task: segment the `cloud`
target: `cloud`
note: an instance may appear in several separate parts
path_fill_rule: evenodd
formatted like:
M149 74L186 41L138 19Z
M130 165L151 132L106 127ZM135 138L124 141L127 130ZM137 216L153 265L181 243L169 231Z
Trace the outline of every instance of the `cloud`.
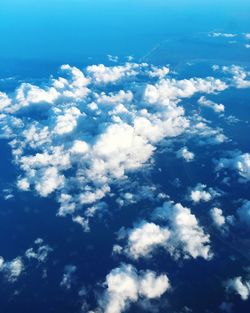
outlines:
M219 113L224 112L225 108L223 104L218 104L212 101L207 99L203 96L199 98L198 103L203 106L211 108L211 109L215 111L213 112Z
M250 201L245 201L245 202L237 211L237 213L239 217L242 222L250 225Z
M240 296L242 300L246 300L249 298L250 294L250 280L244 280L241 276L237 276L239 277L236 277L227 281L225 285L228 292L233 292L239 295L241 295Z
M226 222L226 218L223 215L223 211L219 208L215 207L210 210L210 214L215 225L219 227L224 226Z
M182 158L186 161L189 162L193 160L194 158L194 153L190 151L189 151L187 147L185 147L181 148L180 150L178 150L176 154L178 158Z
M167 248L170 253L174 256L178 258L182 255L186 258L194 258L201 257L208 260L212 257L212 253L210 250L210 240L209 235L205 234L203 228L199 224L195 216L191 212L189 208L184 207L179 203L175 204L170 201L164 203L162 207L159 207L155 209L152 215L153 219L160 222L160 221L167 222L170 230L170 237L168 241Z
M191 257L194 258L201 257L207 260L211 259L212 255L210 248L210 240L209 235L205 234L203 228L199 224L195 216L191 212L189 208L185 208L179 203L175 204L170 201L164 203L161 207L156 208L153 212L151 218L160 224L144 221L132 229L127 230L123 228L118 232L118 240L122 240L126 239L127 242L124 249L119 245L116 245L112 252L114 253L118 252L118 254L124 253L129 257L136 260L142 257L149 257L157 248L162 247L175 258L179 258L183 256L186 259Z
M1 256L0 259L0 272L3 272L5 277L8 281L12 283L15 282L24 270L24 265L21 257L18 257L10 261L4 261L4 260Z
M164 140L186 134L210 144L225 142L225 137L222 131L197 122L198 116L188 116L180 102L198 93L213 94L224 90L229 86L224 82L213 77L184 79L180 80L171 78L168 67L157 67L144 63L126 63L118 66L92 65L82 71L68 65L61 66L59 78L51 77L49 81L38 86L25 83L20 85L12 95L1 94L2 104L0 122L4 136L9 140L13 155L13 161L22 170L16 182L21 191L34 191L42 197L47 197L53 194L60 205L58 216L71 214L74 221L82 225L84 230L88 230L88 221L83 211L90 205L99 201L111 192L115 183L123 181L131 173L153 164L152 160L159 144ZM193 133L190 128L191 123L196 125ZM186 157L191 157L190 153L182 151ZM165 78L167 72L169 77Z
M216 32L212 32L214 33L210 33L209 36L214 37L222 37L229 38L233 38L237 36L237 34L226 33Z
M190 193L190 198L194 203L198 203L202 201L206 202L210 201L215 197L219 195L219 193L212 188L211 187L206 190L204 190L208 187L204 184L199 183Z
M141 257L149 256L156 247L165 247L168 240L170 236L170 231L166 228L162 228L157 225L153 223L148 223L144 222L139 226L129 231L128 241L127 252L132 258L137 259Z
M49 253L53 251L53 249L47 245L43 245L43 240L39 238L35 240L35 244L37 246L34 248L32 247L26 250L25 255L26 258L31 259L35 259L39 262L46 262Z
M230 65L232 66L223 66L221 67L217 66L213 66L214 70L220 70L225 73L228 74L232 75L231 84L238 88L242 89L243 88L249 88L250 86L250 80L246 79L249 77L249 72L245 70L244 69L243 67L235 65Z
M169 281L168 277L164 274L158 275L154 272L150 271L144 271L138 272L132 265L126 264L122 264L121 266L113 270L107 275L105 283L107 289L103 297L100 301L100 305L105 313L118 313L122 312L129 307L130 303L133 303L137 301L141 298L153 299L160 298L170 287Z
M116 82L125 77L133 76L137 74L137 70L139 69L139 65L135 63L126 63L125 65L121 66L106 67L105 65L101 64L88 66L86 70L87 72L91 77L94 82L98 84L103 84L112 83Z
M60 286L67 289L70 289L72 284L73 275L77 269L78 268L74 265L68 265L66 266L65 266L63 275L62 279L60 283Z
M221 171L222 169L226 169L228 168L237 171L240 177L240 182L248 182L250 179L250 154L248 153L242 153L238 151L234 152L230 154L229 157L219 159L216 163L216 166L215 170L217 171Z
M35 247L36 248L32 247L26 250L23 256L18 256L12 260L8 261L5 261L3 257L0 256L0 270L4 275L8 282L12 283L18 280L18 279L24 271L28 269L28 264L24 264L29 260L33 259L35 260L39 263L45 263L47 259L48 255L52 250L52 248L47 245L42 244L44 243L42 239L40 238L39 238L34 241Z

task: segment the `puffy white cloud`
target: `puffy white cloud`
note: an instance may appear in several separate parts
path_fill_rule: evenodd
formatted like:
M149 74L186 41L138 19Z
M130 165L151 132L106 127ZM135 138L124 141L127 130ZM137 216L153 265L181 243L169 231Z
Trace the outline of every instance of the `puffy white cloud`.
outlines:
M181 148L180 150L178 150L176 154L178 158L182 158L188 162L192 161L194 158L194 153L190 151L189 151L187 147L185 147Z
M149 76L153 77L164 78L170 71L170 69L168 67L164 66L159 68L154 66L153 65L151 71L149 71Z
M204 79L200 78L192 78L188 80L186 79L182 80L170 79L163 79L154 85L150 84L146 86L144 98L151 104L158 104L169 105L170 100L181 98L187 98L192 96L196 93L214 93L217 91L221 91L225 90L228 86L222 81L213 77L209 77Z
M109 83L113 83L120 80L122 78L136 75L139 68L139 64L133 63L126 63L125 65L121 66L106 67L105 65L101 64L88 66L86 70L87 72L92 78L96 83L102 83L106 84Z
M71 107L71 108L65 110L64 114L60 115L57 116L55 128L54 127L54 132L59 135L68 134L66 133L72 132L77 125L77 120L81 114L81 113L79 109L75 107Z
M37 86L29 84L21 84L12 95L1 94L3 106L0 121L4 135L8 138L13 152L14 162L22 169L22 174L18 177L17 186L24 191L35 191L44 198L54 193L61 206L57 215L73 214L74 221L85 225L86 217L82 212L75 215L76 210L84 210L88 204L97 202L110 193L112 185L119 180L124 180L129 173L150 164L155 151L160 143L167 138L173 138L186 132L190 136L195 134L207 139L211 138L218 143L224 142L225 138L221 132L207 127L192 133L190 129L190 120L198 117L187 116L184 109L179 102L185 98L189 98L196 93L213 93L225 90L228 86L222 81L211 77L186 79L182 80L161 78L169 72L167 67L157 68L147 64L125 63L127 64L110 67L102 65L94 65L88 67L83 71L65 64L61 68L62 77L50 79L48 83ZM106 93L114 83L116 91ZM186 152L186 158L192 156ZM155 81L156 75L160 79Z
M242 153L238 151L236 151L226 158L222 158L217 161L216 171L219 171L223 169L229 168L237 171L241 178L240 182L246 182L250 180L250 154L248 153Z
M129 307L130 303L138 301L138 299L143 298L153 299L161 297L170 287L168 277L164 274L157 276L155 272L150 271L142 272L138 272L132 265L124 264L119 267L113 270L107 275L105 285L108 287L103 297L100 302L100 304L103 309L105 313L118 313L122 312Z
M211 209L210 212L211 217L214 223L217 227L221 227L226 224L226 219L224 215L223 216L223 211L219 208L215 207Z
M190 198L194 203L198 203L202 201L207 202L211 200L215 197L219 195L219 193L217 192L212 188L211 187L206 190L204 190L208 187L204 184L199 183L190 193Z
M240 296L242 300L246 300L249 298L250 294L250 280L244 280L241 276L237 276L239 277L236 277L227 281L225 285L227 290L227 291L236 293L236 294L240 295Z
M219 113L224 112L225 108L223 104L218 104L212 101L207 99L203 96L199 98L198 103L203 106L208 107L214 110L214 112Z
M209 235L205 234L203 228L199 224L195 216L191 212L189 208L184 207L179 203L175 204L169 201L164 203L162 207L159 207L155 209L152 216L156 220L160 221L164 221L168 223L170 231L170 237L168 241L167 246L168 251L176 257L178 257L182 254L187 258L191 257L194 258L201 257L208 260L213 256L210 250L210 240Z
M136 259L150 255L153 250L157 247L161 246L165 247L168 239L169 239L170 233L167 228L162 228L157 225L153 223L148 223L144 222L139 226L133 229L129 232L128 241L127 252L132 258Z

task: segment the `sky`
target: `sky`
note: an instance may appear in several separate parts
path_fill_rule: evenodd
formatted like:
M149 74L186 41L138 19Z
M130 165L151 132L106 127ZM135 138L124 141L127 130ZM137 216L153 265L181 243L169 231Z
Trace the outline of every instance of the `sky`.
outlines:
M9 313L37 312L42 313L248 313L250 306L250 143L249 139L250 127L250 2L243 0L175 0L67 0L0 0L0 312Z
M248 0L232 1L213 1L182 0L172 1L158 0L154 1L146 0L121 0L117 1L111 0L102 1L78 0L69 1L65 0L40 1L26 0L1 0L0 23L1 46L0 57L4 59L45 60L51 62L60 60L65 63L70 61L79 62L87 57L100 56L107 53L123 55L134 55L141 56L158 43L172 35L199 32L203 32L222 29L227 32L246 31L250 23L249 13L250 5Z

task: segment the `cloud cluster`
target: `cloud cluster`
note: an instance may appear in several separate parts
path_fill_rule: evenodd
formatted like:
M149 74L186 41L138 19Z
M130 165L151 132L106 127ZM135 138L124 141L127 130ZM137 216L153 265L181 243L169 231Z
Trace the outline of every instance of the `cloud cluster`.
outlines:
M198 183L195 188L191 190L190 194L190 198L194 203L198 203L202 201L207 202L211 200L215 197L219 195L219 194L217 191L210 187L209 188L204 184ZM206 189L207 187L207 191Z
M24 271L26 267L25 264L26 261L31 259L35 259L38 263L38 264L46 262L48 255L52 250L48 245L44 245L42 240L43 239L39 238L34 241L35 248L31 247L32 248L27 249L23 256L19 256L10 261L5 261L3 257L0 256L0 270L4 275L7 281L11 282L11 283L15 282Z
M180 258L181 256L185 258L194 258L201 257L208 260L213 256L210 247L210 240L209 235L205 234L204 230L199 224L195 216L191 212L189 208L184 207L179 203L175 204L171 201L167 201L160 207L156 208L153 212L151 217L156 223L143 221L132 229L125 230L123 227L120 231L118 238L120 240L126 239L127 243L124 249L119 245L114 246L113 252L119 253L125 252L127 256L134 259L138 259L141 257L150 257L157 248L161 247L167 251L175 258Z
M176 137L188 131L191 117L187 116L183 107L179 102L198 93L209 94L223 91L228 87L226 83L212 77L177 80L165 75L170 75L168 67L157 67L144 63L126 63L122 65L108 67L102 64L89 66L83 71L68 65L61 66L61 77L50 79L48 83L38 86L28 83L23 83L11 94L1 93L0 98L1 107L0 122L4 136L8 139L13 152L14 162L22 170L17 182L18 188L23 191L34 191L44 198L54 193L61 206L58 212L60 216L72 214L74 221L82 225L83 229L88 230L88 216L78 210L88 207L105 197L111 190L112 186L116 181L125 179L130 172L137 170L149 163L158 145L163 139ZM197 130L194 135L209 138L211 134L203 123L203 132ZM189 152L182 151L183 156L189 159L193 156ZM224 141L222 137L217 140L217 143ZM217 136L223 136L216 131Z
M168 222L171 234L169 239L168 246L168 251L177 258L182 255L186 258L194 258L201 257L207 260L209 260L212 256L210 245L210 240L209 235L205 233L203 229L199 224L194 214L192 214L190 209L183 206L179 203L174 204L173 202L169 201L163 204L163 206L159 207L154 210L153 215L154 220L162 221Z
M141 298L153 299L160 298L170 287L169 278L164 274L158 275L152 271L146 271L138 272L132 265L126 264L122 264L121 266L113 270L107 275L105 284L107 287L106 291L100 302L101 307L105 313L118 313L122 312L129 307L130 303L134 303Z

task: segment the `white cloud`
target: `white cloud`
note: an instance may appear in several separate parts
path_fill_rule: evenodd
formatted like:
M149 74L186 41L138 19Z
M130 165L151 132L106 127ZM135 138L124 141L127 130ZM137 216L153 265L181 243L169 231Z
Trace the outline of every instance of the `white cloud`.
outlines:
M141 298L155 299L161 297L170 287L168 277L164 274L157 276L155 272L149 271L143 272L139 272L131 265L124 264L119 267L113 270L107 275L105 285L108 287L103 297L100 302L101 307L105 313L118 313L122 312L129 307L130 303L133 303L137 301Z
M192 161L194 158L194 153L190 151L189 151L187 147L185 147L181 148L180 150L178 150L176 154L178 158L182 158L188 162Z
M139 226L133 229L129 232L128 241L127 252L132 258L137 259L141 257L149 256L156 247L165 247L168 239L169 239L170 233L167 228L162 228L157 225L153 223L148 223L144 222Z
M215 207L211 209L210 212L211 217L214 223L217 227L221 227L226 224L226 219L223 214L223 211L219 208Z
M130 172L141 169L146 166L153 164L152 159L159 144L165 139L176 137L182 134L197 135L208 138L212 138L209 143L220 143L226 140L221 131L207 127L192 134L190 128L190 120L199 118L194 116L187 116L183 107L179 102L185 98L189 98L196 93L216 93L224 90L228 87L223 81L211 77L186 79L182 80L161 78L169 72L167 67L157 68L148 64L124 63L126 64L109 67L102 65L94 65L88 67L83 71L65 64L61 68L62 77L50 79L47 84L39 86L24 84L18 87L14 93L10 95L1 94L4 104L0 121L4 134L8 138L13 154L14 162L23 171L18 178L17 185L23 191L35 191L41 196L46 197L54 193L57 200L61 206L57 215L73 214L75 222L83 224L84 212L75 215L76 210L85 210L87 205L97 202L110 193L111 187L115 182L124 180ZM114 83L116 92L107 92ZM190 159L191 154L186 151L185 156ZM157 75L160 79L156 81L153 76Z
M154 66L152 66L152 68L150 72L149 71L149 76L153 77L164 78L170 71L170 69L168 67L164 66L159 68Z
M230 66L224 66L223 65L222 70L224 73L228 73L232 75L232 82L235 86L237 88L250 88L250 80L246 79L249 77L249 72L244 70L242 67L234 65Z
M86 70L87 72L97 84L103 84L112 83L116 82L125 77L133 76L137 74L137 70L139 69L139 65L134 63L126 63L125 65L121 66L107 67L103 64L95 65L88 66Z
M246 300L249 298L250 294L250 280L242 280L244 279L240 276L239 276L237 277L236 277L227 281L225 285L226 285L226 287L227 291L236 293L236 294L240 295L240 296L242 300Z
M217 193L213 188L209 188L204 184L199 183L190 193L190 198L194 203L198 203L202 201L206 202L210 201L215 197L219 195L218 191ZM208 190L205 190L206 188Z
M203 229L199 224L195 216L191 212L189 208L184 207L179 203L175 204L169 201L164 203L162 207L156 208L153 213L153 218L158 221L164 221L168 223L170 231L170 237L168 241L167 247L168 251L176 257L178 257L183 254L187 258L191 257L194 258L201 257L208 260L213 256L210 250L210 240L209 235L205 234Z
M218 104L212 101L207 99L203 96L199 98L198 103L203 106L208 107L214 110L214 112L219 113L224 112L225 108L223 104Z
M220 170L229 168L234 170L237 171L241 178L240 181L242 182L246 182L250 180L250 154L248 153L242 153L238 151L236 151L226 158L222 158L217 161L216 171L220 171Z

